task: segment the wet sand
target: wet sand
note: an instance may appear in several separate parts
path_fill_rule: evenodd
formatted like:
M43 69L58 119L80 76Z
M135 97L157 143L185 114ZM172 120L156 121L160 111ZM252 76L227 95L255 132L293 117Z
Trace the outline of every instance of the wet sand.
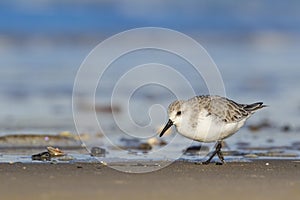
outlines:
M117 171L108 167L97 163L51 164L25 164L21 163L9 164L0 164L0 185L1 199L74 199L154 199L233 199L299 199L300 195L300 161L282 160L262 160L246 163L235 162L224 165L197 165L192 163L182 162L176 162L169 166L160 170L154 172L143 174L131 174Z

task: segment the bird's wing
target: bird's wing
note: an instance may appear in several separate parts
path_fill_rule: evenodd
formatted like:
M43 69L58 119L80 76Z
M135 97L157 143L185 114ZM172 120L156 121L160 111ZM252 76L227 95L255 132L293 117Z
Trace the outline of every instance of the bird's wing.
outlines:
M222 121L229 123L233 122L237 122L242 120L250 116L251 112L250 112L245 109L246 105L244 104L239 104L229 99L222 97L216 96L212 96L210 102L207 107L208 112L218 118Z

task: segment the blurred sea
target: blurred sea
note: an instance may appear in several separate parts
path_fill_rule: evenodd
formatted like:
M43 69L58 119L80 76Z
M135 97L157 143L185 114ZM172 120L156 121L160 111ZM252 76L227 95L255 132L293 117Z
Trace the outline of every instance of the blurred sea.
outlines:
M264 145L270 139L274 140L269 146L288 145L300 141L300 90L300 22L299 1L274 1L270 0L238 1L228 1L224 2L216 1L163 1L157 0L145 2L137 1L99 1L93 0L83 1L75 0L39 1L33 0L27 1L5 0L0 3L0 135L31 133L57 133L61 131L67 131L76 132L72 114L72 93L74 80L78 69L87 55L98 43L111 36L127 29L149 26L155 26L173 29L188 35L200 43L208 52L218 67L224 80L227 96L241 103L251 103L257 101L263 101L271 107L257 113L247 124L257 124L266 119L273 128L262 131L264 135L258 144ZM137 105L150 104L154 102L158 104L162 96L162 105L166 106L174 99L162 90L157 91L153 90L141 90L136 99ZM259 135L252 136L249 130L244 128L235 136L229 139L229 143L243 142L252 137L258 138ZM199 83L199 94L206 93L206 88ZM121 112L125 108L121 105ZM149 119L147 114L144 119ZM102 94L97 94L100 98Z

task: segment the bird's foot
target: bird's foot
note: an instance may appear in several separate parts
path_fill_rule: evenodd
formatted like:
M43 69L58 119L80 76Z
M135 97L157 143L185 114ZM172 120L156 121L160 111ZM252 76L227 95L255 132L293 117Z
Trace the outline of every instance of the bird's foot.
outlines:
M199 165L199 164L202 164L202 165L208 165L210 163L210 161L204 161L204 162L197 163ZM226 162L225 161L217 162L215 163L216 165L223 165L223 164L226 164ZM196 163L195 164L196 164Z
M207 165L211 162L208 160L200 163L203 165Z
M223 155L221 151L222 145L221 141L217 142L215 150L211 155L208 160L207 160L201 163L204 165L205 165L209 164L214 156L217 155L221 162L222 163L217 163L217 165L224 164L225 164L224 156Z

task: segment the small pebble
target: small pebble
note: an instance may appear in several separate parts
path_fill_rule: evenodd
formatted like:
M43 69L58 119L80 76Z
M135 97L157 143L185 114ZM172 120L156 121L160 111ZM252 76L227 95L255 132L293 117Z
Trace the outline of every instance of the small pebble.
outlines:
M105 149L98 147L92 147L91 150L91 154L90 152L91 156L98 157L105 157L106 151Z
M151 150L152 148L152 146L150 144L146 143L143 143L139 144L139 145L137 149L140 150Z
M264 164L267 166L269 166L269 163Z
M267 143L274 143L274 139L270 139L272 138L268 139L267 138Z
M100 161L101 164L105 166L107 166L107 163L103 161Z
M289 125L285 125L281 127L281 131L283 132L287 132L291 131L291 127Z
M32 160L46 161L50 161L51 160L51 156L49 152L41 152L43 153L36 154L31 156Z

